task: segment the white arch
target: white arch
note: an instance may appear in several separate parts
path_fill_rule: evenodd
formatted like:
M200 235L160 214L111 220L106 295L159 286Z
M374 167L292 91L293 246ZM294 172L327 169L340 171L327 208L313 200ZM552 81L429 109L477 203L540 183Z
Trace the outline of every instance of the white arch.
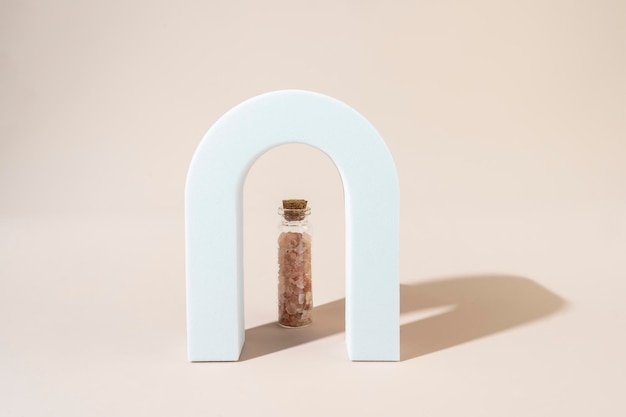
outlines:
M256 159L271 148L285 143L304 143L319 149L328 155L338 168L344 187L346 219L346 342L350 360L399 361L399 288L398 269L399 239L399 191L396 171L391 155L379 134L365 118L346 104L324 95L305 91L286 90L264 94L243 102L228 112L211 127L200 143L191 162L186 182L185 203L188 357L192 361L238 361L244 341L242 241L243 235L242 192L246 174Z

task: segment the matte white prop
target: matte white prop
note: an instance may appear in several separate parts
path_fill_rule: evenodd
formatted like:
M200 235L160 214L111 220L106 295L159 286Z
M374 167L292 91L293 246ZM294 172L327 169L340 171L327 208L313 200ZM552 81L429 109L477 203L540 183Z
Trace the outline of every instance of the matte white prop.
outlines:
M243 236L242 193L246 173L258 157L275 146L290 143L304 143L319 149L328 155L338 168L344 185L346 233L346 343L350 359L361 361L398 361L400 356L399 337L399 286L398 269L399 247L399 188L395 167L390 153L379 134L365 118L346 104L324 95L305 91L287 90L261 95L244 102L229 111L210 128L199 145L190 164L185 190L188 357L190 361L237 361L244 343L242 240Z

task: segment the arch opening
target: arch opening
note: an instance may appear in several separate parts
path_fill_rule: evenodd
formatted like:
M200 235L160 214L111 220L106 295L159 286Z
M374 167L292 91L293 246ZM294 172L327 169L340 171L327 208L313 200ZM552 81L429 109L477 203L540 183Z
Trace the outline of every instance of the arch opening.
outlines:
M311 220L313 232L313 299L316 306L345 297L345 233L343 185L338 171L332 160L320 150L309 145L293 143L276 146L258 158L247 173L243 188L243 245L244 273L244 311L245 327L249 328L276 321L277 283L277 261L276 257L279 217L276 210L283 198L305 197L312 208Z

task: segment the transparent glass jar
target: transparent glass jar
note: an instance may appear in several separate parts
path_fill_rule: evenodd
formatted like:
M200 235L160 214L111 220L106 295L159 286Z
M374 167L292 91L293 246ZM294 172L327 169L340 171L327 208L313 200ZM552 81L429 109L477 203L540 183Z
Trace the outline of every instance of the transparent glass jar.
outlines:
M308 218L311 211L310 207L306 207L306 200L283 200L283 206L277 210L281 216L280 233L278 239L278 324L283 327L294 328L306 326L312 323L311 313L313 308L311 270L311 236Z

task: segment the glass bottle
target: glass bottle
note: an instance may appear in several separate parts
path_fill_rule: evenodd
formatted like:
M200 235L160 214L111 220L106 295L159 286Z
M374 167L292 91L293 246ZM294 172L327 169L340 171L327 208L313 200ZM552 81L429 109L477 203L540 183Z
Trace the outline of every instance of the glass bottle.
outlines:
M278 240L278 324L283 327L292 328L307 326L312 323L311 314L313 306L312 295L311 268L311 237L308 216L311 211L306 200L283 200L283 206L277 210L281 216L280 233Z

